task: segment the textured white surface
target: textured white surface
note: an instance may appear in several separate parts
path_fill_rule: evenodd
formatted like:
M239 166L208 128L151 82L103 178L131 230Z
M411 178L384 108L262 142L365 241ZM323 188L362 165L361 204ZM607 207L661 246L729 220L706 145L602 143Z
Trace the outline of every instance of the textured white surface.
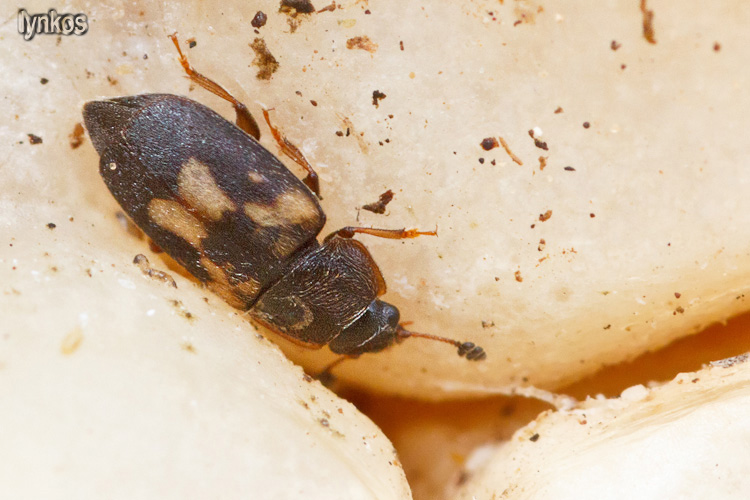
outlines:
M482 465L476 465L472 479L459 490L455 499L526 498L585 499L661 499L746 498L750 492L750 481L747 477L746 449L750 434L744 417L750 410L750 367L744 360L733 366L716 365L694 373L681 374L673 381L656 389L632 388L618 400L588 400L575 410L545 413L495 450L479 449L475 460L470 459L469 464L483 460Z
M227 310L216 298L174 273L179 289L146 277L130 262L138 244L108 249L90 243L91 227L99 228L106 239L119 240L120 227L113 219L75 213L74 222L60 217L55 206L16 204L13 212L0 213L0 224L10 235L11 252L4 251L0 261L0 281L4 286L0 332L0 448L0 483L7 498L296 498L345 499L410 498L409 489L392 446L375 425L349 404L307 377L271 343L250 330L243 315ZM54 230L39 222L58 221Z
M467 363L443 345L414 341L339 367L340 378L368 389L434 399L512 390L523 383L552 389L747 309L750 203L746 155L749 5L729 0L703 5L648 1L655 14L656 46L643 40L637 2L388 2L338 1L339 9L301 18L295 32L276 2L69 2L55 6L59 12L86 12L92 25L84 37L39 36L26 43L16 31L15 6L0 6L0 59L5 77L0 80L0 312L0 398L11 411L0 412L0 482L24 496L111 497L113 483L124 496L196 497L265 487L270 496L283 491L319 492L322 498L406 497L409 492L388 442L349 406L306 381L233 310L171 270L181 288L146 280L130 262L136 253L146 253L157 270L170 265L115 221L116 204L97 175L98 158L87 139L78 150L68 144L83 103L92 99L149 92L186 93L232 118L230 107L202 91L190 92L167 35L175 31L198 42L187 54L197 68L223 83L259 116L260 104L274 108L274 120L319 169L330 230L357 223L373 226L439 228L440 237L397 242L365 238L390 285L386 299L397 304L415 329L478 342L490 355L484 364ZM270 81L257 81L250 42L261 36L281 65ZM384 217L356 210L388 188L397 194ZM485 153L478 144L487 136L502 136L524 165L518 165L500 148ZM293 358L312 368L328 362L326 354L283 347ZM378 47L374 52L346 49L348 38L367 35ZM258 9L268 13L268 24L256 35L248 23ZM51 4L37 1L23 5L31 13L47 12ZM549 145L549 152L535 147L529 129ZM387 94L376 109L371 102L374 90ZM28 132L43 138L43 145L29 145ZM264 126L264 145L277 151ZM541 171L538 156L548 157Z

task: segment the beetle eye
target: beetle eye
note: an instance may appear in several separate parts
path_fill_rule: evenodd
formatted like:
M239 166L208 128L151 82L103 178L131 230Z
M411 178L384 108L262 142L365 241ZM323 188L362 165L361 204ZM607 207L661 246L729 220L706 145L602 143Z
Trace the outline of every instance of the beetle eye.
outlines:
M381 305L381 309L380 313L382 317L386 319L387 325L387 330L395 330L398 326L400 318L400 313L398 309L394 306L386 302L377 300L372 303L374 304L378 303Z
M368 307L362 316L328 344L332 352L356 356L366 352L377 352L393 344L398 334L398 326L400 315L398 309L394 306L376 299Z

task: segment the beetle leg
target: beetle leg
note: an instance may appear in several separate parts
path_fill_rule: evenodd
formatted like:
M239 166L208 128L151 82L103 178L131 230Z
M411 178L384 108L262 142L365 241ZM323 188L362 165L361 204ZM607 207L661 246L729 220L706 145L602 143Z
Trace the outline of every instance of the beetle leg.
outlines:
M148 238L149 247L152 252L156 254L164 253L164 250L150 238Z
M351 359L355 359L359 356L345 356L341 356L329 364L319 373L314 377L318 380L326 387L330 387L336 379L336 376L332 374L332 370L344 361Z
M390 229L368 228L347 226L328 235L325 239L326 241L335 236L346 238L351 238L357 233L367 234L383 238L394 239L403 239L414 238L423 235L437 236L437 228L432 231L420 231L416 229Z
M263 115L275 140L280 147L281 151L303 168L308 173L303 181L316 195L320 199L321 199L318 175L299 149L281 133L279 129L273 125L270 120L269 110L263 108Z
M169 36L173 42L179 54L179 60L183 68L187 75L191 80L205 89L226 100L232 104L236 113L236 123L238 127L256 139L260 140L260 130L257 123L245 105L232 96L229 92L220 85L192 68L186 56L182 53L177 38L176 33Z

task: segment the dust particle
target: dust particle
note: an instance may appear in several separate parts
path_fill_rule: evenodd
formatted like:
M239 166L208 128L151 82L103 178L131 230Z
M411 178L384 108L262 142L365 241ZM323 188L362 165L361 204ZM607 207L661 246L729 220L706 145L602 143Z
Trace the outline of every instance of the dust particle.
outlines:
M484 139L483 139L480 144L480 145L485 151L489 151L499 146L498 140L493 137L489 137Z
M70 140L70 148L75 149L82 145L84 138L84 130L83 126L80 122L76 124L72 132L69 136Z
M712 367L717 367L728 368L736 364L743 363L747 361L750 355L746 354L736 356L717 361L710 362L709 365Z
M252 26L257 29L261 28L262 27L266 24L267 20L267 15L263 12L261 11L257 11L251 22L251 26Z
M528 132L529 135L534 141L535 146L546 151L549 149L547 143L542 141L536 137L533 129L530 129Z
M351 38L346 41L346 47L351 50L358 49L367 51L373 53L377 51L378 45L370 40L368 36L357 36Z
M191 320L195 319L194 315L186 309L180 300L175 300L173 299L168 301L176 310L177 308L177 313L181 316L190 321Z
M66 355L70 355L74 353L80 346L83 340L83 334L81 328L76 328L66 335L61 344L61 350L62 354Z
M280 4L280 12L290 13L293 9L294 13L309 14L313 13L316 10L313 4L308 0L282 0Z
M510 150L509 146L503 137L499 137L500 144L506 152L515 163L519 165L523 165L523 163L521 159L517 156Z
M376 202L370 203L362 206L362 209L367 210L376 214L384 214L386 209L387 204L393 199L394 195L393 191L389 189L385 192L381 194Z
M375 90L372 94L372 103L377 109L379 106L379 102L385 98L387 97L387 95L379 90Z
M178 287L172 276L165 272L150 267L150 264L146 256L142 254L137 254L132 262L142 271L142 273L146 276L152 279L163 282L174 288Z
M643 15L643 35L647 42L651 44L657 44L655 37L653 24L654 14L653 10L649 10L647 7L647 0L641 0L640 5L640 9Z
M259 68L256 78L260 80L270 80L273 74L278 69L279 64L275 58L268 49L264 40L260 38L255 38L253 42L249 45L255 53L255 57L252 63Z

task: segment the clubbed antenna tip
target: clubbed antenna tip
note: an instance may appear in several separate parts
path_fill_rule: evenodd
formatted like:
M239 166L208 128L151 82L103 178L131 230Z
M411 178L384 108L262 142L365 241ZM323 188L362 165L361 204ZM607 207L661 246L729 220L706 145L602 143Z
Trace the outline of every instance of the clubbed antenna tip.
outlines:
M480 361L488 358L483 348L471 342L462 342L452 339L429 334L408 331L400 324L397 329L397 333L400 341L409 337L415 337L447 343L453 345L458 348L458 355L472 361Z

